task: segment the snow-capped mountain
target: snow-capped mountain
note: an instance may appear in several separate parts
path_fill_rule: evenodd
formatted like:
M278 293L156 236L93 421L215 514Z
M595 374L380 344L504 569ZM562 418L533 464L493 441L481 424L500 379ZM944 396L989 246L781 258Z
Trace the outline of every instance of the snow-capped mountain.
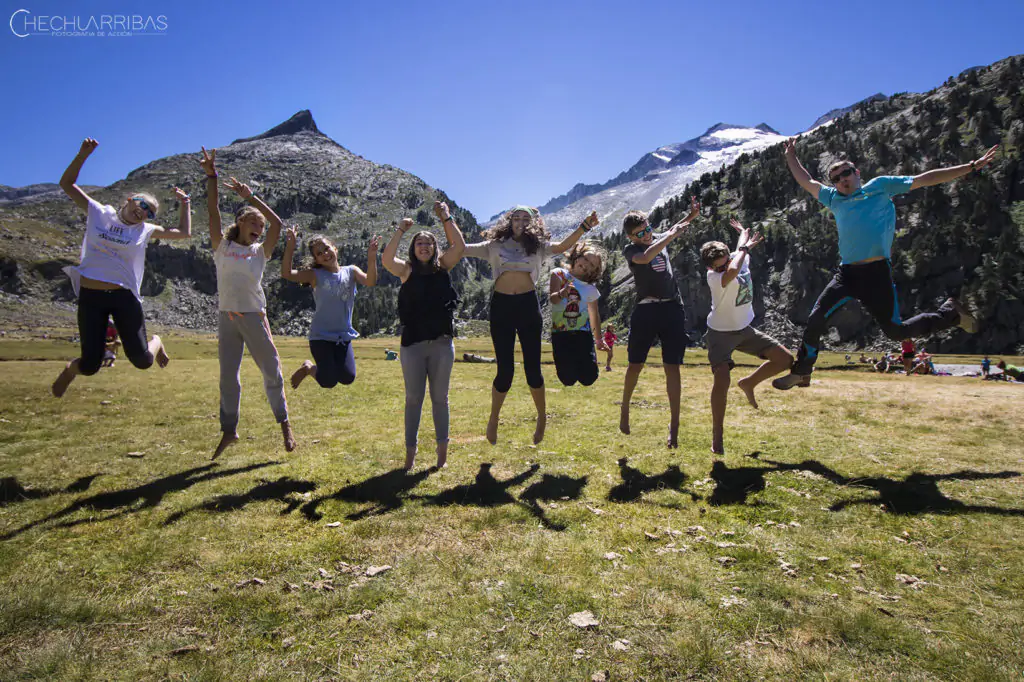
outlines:
M601 224L599 231L618 229L625 214L634 209L649 211L669 199L682 193L688 184L705 173L712 172L734 161L740 156L781 142L787 138L765 124L749 127L718 123L699 136L686 142L666 145L644 155L635 165L602 185L577 185L568 193L552 200L539 208L553 236L557 238L574 229L590 211L597 211Z
M857 106L866 102L871 102L888 99L883 93L877 93L847 107L839 108L831 110L818 118L805 132L809 132L822 125L829 123L851 111Z

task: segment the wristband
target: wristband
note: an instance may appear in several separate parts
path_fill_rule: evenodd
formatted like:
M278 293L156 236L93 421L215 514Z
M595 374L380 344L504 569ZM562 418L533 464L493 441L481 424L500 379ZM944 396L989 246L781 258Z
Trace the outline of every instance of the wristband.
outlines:
M218 174L216 173L212 174L206 174L207 179L216 179L218 178Z
M747 245L742 245L737 248L738 251L742 251L748 254L749 256L749 251L750 247Z
M454 225L454 219L452 215L450 215L445 218L444 218L443 222L445 222L452 221Z

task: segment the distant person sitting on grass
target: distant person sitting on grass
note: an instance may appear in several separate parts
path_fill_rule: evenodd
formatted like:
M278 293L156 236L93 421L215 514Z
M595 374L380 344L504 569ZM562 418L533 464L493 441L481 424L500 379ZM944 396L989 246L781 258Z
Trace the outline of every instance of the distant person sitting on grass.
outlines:
M1009 380L1022 381L1022 368L1008 364L1004 361L1000 360L997 364L997 366L1002 372L1001 376L1003 380Z
M862 185L859 171L851 160L837 161L828 168L827 177L833 186L829 187L813 179L797 158L794 138L785 141L785 158L791 173L801 187L832 212L836 220L841 264L840 269L818 298L810 315L792 372L773 381L773 386L782 390L808 385L830 317L850 300L857 300L873 316L887 337L897 340L926 336L957 325L971 334L977 330L977 322L955 298L948 299L937 312L921 314L902 322L889 259L896 226L896 210L891 197L918 188L932 186L951 181L985 167L994 159L996 147L992 147L980 158L963 165L929 171L915 176L879 176Z
M700 250L701 261L707 269L706 278L711 291L711 310L707 319L708 330L705 338L714 381L711 393L711 405L713 425L711 452L719 455L724 454L724 422L731 369L735 366L732 360L732 351L737 350L766 360L751 374L737 382L752 408L758 408L754 393L755 386L772 376L791 368L794 357L781 343L751 326L755 316L753 309L753 285L749 267L749 251L764 240L761 234L751 232L734 219L730 224L740 233L736 250L732 253L724 243L715 241L705 243Z
M675 239L699 216L700 206L694 197L688 215L656 238L646 214L640 211L630 211L623 219L623 231L629 242L624 249L623 253L634 279L636 296L636 304L630 319L630 331L627 351L629 364L625 375L620 413L620 431L628 435L630 431L630 401L650 350L656 341L661 342L661 353L670 407L670 420L667 444L669 448L677 448L681 395L680 366L683 362L687 341L684 309L666 247Z
M139 369L148 369L154 362L165 368L170 360L159 336L155 335L147 342L145 323L140 291L145 265L145 250L150 239L188 239L191 235L191 207L189 195L175 186L174 191L179 201L179 227L172 229L151 223L159 212L159 203L152 195L142 192L130 194L118 209L95 201L77 185L78 176L85 161L99 144L93 138L85 138L77 155L60 178L60 187L87 216L80 265L65 268L79 302L77 315L82 355L68 363L51 387L52 394L60 399L78 374L89 376L99 371L104 358L106 330L112 318L129 361Z
M295 390L307 376L312 376L322 388L333 388L339 384L348 385L353 383L356 377L356 367L352 342L359 335L352 325L352 317L357 285L371 287L377 283L377 251L380 237L374 236L370 239L367 255L367 268L365 272L356 265L340 265L338 261L338 249L331 240L322 235L315 235L306 242L313 263L299 270L292 269L297 239L297 228L291 227L286 230L286 245L281 265L281 276L286 280L313 287L315 309L308 333L309 345L315 363L307 360L293 373L289 382Z
M224 233L219 205L218 174L215 162L216 150L207 151L204 146L199 164L205 176L210 240L216 272L218 304L218 349L220 400L219 413L222 436L212 455L214 460L239 439L237 429L240 417L241 397L240 371L245 347L262 374L265 393L276 421L280 426L286 451L294 451L296 444L289 420L280 355L274 343L266 314L267 302L262 286L263 271L279 240L282 224L277 214L246 185L231 177L225 186L237 194L244 203L234 214L234 221Z

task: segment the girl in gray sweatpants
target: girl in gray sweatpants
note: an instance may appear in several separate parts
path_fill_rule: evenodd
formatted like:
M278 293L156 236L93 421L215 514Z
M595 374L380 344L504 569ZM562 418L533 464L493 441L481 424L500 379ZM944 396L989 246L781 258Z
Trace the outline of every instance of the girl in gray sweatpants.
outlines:
M215 166L215 150L207 152L204 147L201 165L206 175L210 234L217 274L219 319L218 330L218 351L220 367L220 418L222 437L213 455L214 460L228 447L238 441L237 428L239 418L241 394L240 371L243 351L246 346L263 375L265 392L276 419L281 426L285 449L290 452L295 449L295 440L289 422L280 360L266 316L266 301L262 286L263 270L279 238L282 225L278 216L244 184L232 177L226 185L248 204L237 211L234 224L222 235L218 198L217 172ZM259 243L267 221L266 239Z
M414 466L417 449L419 423L428 379L437 447L437 468L445 467L449 437L449 415L448 396L451 372L454 360L454 315L458 305L458 299L448 274L461 258L465 247L464 239L445 203L435 201L434 211L442 224L450 247L440 254L437 238L430 231L419 231L410 241L407 262L395 257L400 241L413 223L412 219L404 218L382 254L382 263L387 270L402 280L397 303L402 331L400 359L406 388L405 417L406 471Z

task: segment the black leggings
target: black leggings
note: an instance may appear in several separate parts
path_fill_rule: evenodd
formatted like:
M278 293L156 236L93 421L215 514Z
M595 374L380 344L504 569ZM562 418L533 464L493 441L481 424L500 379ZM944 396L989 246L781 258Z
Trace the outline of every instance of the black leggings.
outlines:
M515 339L518 334L522 352L524 369L528 385L532 388L540 388L545 385L541 369L541 334L543 325L538 298L535 292L519 294L503 294L495 292L492 296L490 311L490 331L498 366L493 385L498 392L505 393L510 389L514 375L515 357Z
M350 342L335 342L323 340L310 340L309 344L316 366L316 372L315 379L322 388L332 388L340 383L346 385L353 383L356 377L356 369L353 350Z
M131 291L121 288L110 290L89 289L82 287L80 291L77 315L81 347L78 371L84 375L94 375L100 369L106 348L106 331L111 317L119 335L125 354L133 365L141 369L148 369L154 363L154 355L149 351L143 310L140 302Z
M810 374L820 349L820 339L828 327L828 319L850 300L857 300L875 319L887 337L896 340L927 336L941 330L956 326L959 321L959 315L951 305L944 305L935 313L922 313L904 322L901 318L889 260L881 260L868 263L842 266L818 298L811 313L793 370L794 374Z
M552 348L557 375L562 384L569 386L579 383L584 386L590 386L597 380L599 373L594 339L590 332L582 331L553 332L551 338Z

